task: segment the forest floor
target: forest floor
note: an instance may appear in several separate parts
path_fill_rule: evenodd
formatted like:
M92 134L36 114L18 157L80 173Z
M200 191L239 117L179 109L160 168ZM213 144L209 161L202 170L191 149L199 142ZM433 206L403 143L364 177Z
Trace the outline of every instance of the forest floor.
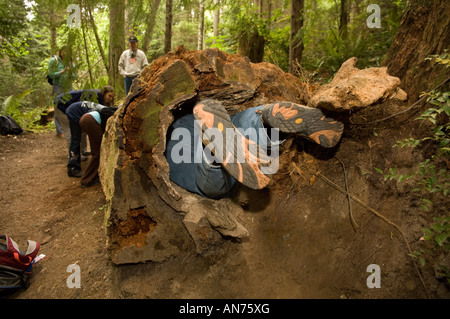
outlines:
M355 129L346 133L340 146L335 154L324 154L310 144L296 141L296 148L281 160L299 163L297 167L288 165L282 167L273 184L267 190L242 192L235 200L246 202L245 210L237 217L250 233L249 238L241 241L226 240L209 258L187 253L163 262L116 266L110 261L106 247L106 236L103 223L105 199L99 184L90 188L81 188L78 179L68 178L66 172L67 154L64 140L49 132L36 134L28 132L18 136L0 136L0 233L8 233L24 250L27 238L41 243L40 252L47 257L35 265L29 288L16 294L13 298L271 298L333 298L337 299L386 298L426 298L426 293L400 234L385 222L356 203L352 202L352 215L360 227L357 232L352 228L349 218L347 197L312 174L316 170L345 189L345 181L342 166L335 156L345 165L350 192L400 226L403 230L414 251L421 245L422 228L428 226L432 218L420 210L417 200L408 187L385 181L373 168L387 166L411 168L419 155L408 149L391 148L396 140L410 136L408 125L394 125L374 130ZM450 290L435 278L433 267L419 267L431 298L450 298ZM370 275L366 268L373 263L380 266L381 288L367 288L367 279ZM67 279L72 273L67 271L67 266L79 264L81 272L81 288L68 288Z

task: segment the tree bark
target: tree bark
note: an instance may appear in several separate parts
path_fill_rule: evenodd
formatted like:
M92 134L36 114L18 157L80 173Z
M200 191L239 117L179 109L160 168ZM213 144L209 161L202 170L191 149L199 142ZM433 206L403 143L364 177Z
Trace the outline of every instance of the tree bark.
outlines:
M110 41L109 46L109 84L115 88L116 94L120 96L124 91L123 83L123 79L118 70L118 63L121 55L123 51L125 42L124 31L124 2L121 0L110 0L110 16L109 37Z
M447 0L426 0L419 4L415 2L411 2L405 11L400 25L383 65L387 66L390 74L399 77L402 82L402 87L408 94L410 102L417 100L421 92L431 90L438 84L445 80L448 76L449 70L442 65L437 65L434 61L424 60L431 55L442 54L444 50L450 47L450 14L450 2Z
M204 0L199 0L199 17L198 32L198 36L197 49L199 50L203 50L203 46L204 28L204 23L205 9L205 5Z
M238 54L242 56L247 56L250 60L250 61L254 63L258 63L263 61L265 38L256 31L251 31L246 31L242 32L239 39L238 48Z
M348 34L348 30L349 10L349 5L348 0L341 0L340 13L339 32L341 36L342 39L346 39Z
M56 21L57 21L55 13L55 9L52 7L50 10L49 29L50 27L50 41L52 54L56 54L58 50L57 43L57 38Z
M219 35L219 29L220 17L220 13L219 0L214 0L214 4L215 8L214 8L213 27L213 35L214 37L218 37ZM215 43L215 40L214 41Z
M147 25L143 43L142 50L147 53L150 44L151 38L155 23L157 14L161 1L162 0L153 0L153 2L150 8L150 12L149 17L147 21Z
M124 0L124 34L126 39L130 36L134 35L134 26L132 22L132 13L131 8L129 4L129 0Z
M302 31L304 16L303 9L304 11L304 0L292 0L291 7L291 26L290 37L289 60L289 72L292 73L294 65L301 62L303 50L304 48Z
M246 56L254 63L258 63L263 61L265 40L264 36L259 33L257 27L250 25L247 29L242 31L239 37L238 48L238 54L242 56ZM259 18L262 18L262 0L258 0L258 6L257 13Z
M167 53L171 51L172 30L172 22L173 18L172 7L172 0L166 0L166 12L165 37L164 48L164 52Z

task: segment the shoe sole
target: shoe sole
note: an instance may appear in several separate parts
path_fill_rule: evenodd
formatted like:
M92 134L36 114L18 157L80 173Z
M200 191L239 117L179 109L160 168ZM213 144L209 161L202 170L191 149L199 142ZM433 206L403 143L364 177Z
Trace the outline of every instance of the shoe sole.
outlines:
M331 118L327 118L320 109L305 106L289 102L279 102L281 103L270 104L265 106L262 111L263 118L264 122L274 128L278 128L281 132L288 133L299 134L326 148L334 147L339 141L343 133L344 127L342 123Z
M226 110L220 102L215 100L205 100L196 105L193 110L194 119L201 121L202 139L203 144L205 145L222 165L225 170L239 182L248 187L254 189L261 189L267 186L271 179L261 171L261 167L268 166L272 163L267 155L255 142L250 140L240 133L232 123L229 115ZM214 141L217 134L222 134L222 145L217 145ZM226 134L232 130L234 134ZM239 141L234 141L236 135ZM228 147L232 144L232 148Z
M71 177L76 178L80 178L82 177L82 173L70 173L69 171L68 176Z

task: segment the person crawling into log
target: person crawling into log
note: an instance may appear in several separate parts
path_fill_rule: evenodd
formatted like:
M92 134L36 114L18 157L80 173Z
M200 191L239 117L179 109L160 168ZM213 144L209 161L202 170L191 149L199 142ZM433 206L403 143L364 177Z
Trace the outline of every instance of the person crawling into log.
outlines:
M305 137L323 147L328 148L334 147L340 141L344 128L343 123L325 116L320 109L305 106L289 102L282 102L252 107L230 117L222 103L216 100L205 100L198 103L193 109L193 113L185 115L175 120L170 127L165 155L170 169L170 180L188 191L195 193L207 198L218 199L232 196L233 189L239 183L253 189L261 189L267 186L273 174L278 170L278 163L279 147L284 141L286 136L292 134Z

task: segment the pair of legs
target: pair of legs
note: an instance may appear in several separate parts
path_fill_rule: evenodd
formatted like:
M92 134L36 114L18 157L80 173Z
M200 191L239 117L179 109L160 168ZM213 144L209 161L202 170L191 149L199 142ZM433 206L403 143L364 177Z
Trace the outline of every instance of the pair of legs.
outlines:
M55 106L55 114L54 119L56 130L57 135L60 136L65 135L68 133L68 126L67 122L63 124L64 118L60 115L64 113L61 111ZM65 91L63 87L56 84L54 84L52 90L52 96L55 97L61 94ZM69 91L73 90L73 88L71 87L66 89ZM63 125L67 124L67 126L66 127ZM66 130L63 129L67 128ZM67 137L66 140L67 142Z
M87 167L82 176L80 181L82 186L87 187L98 183L98 172L100 157L100 152L102 139L103 135L103 131L101 127L91 114L87 113L80 118L79 125L82 131L86 133L89 138L91 149L92 156L89 162Z
M338 143L343 132L343 124L330 118L325 117L321 110L287 102L276 103L250 108L230 117L221 103L214 100L207 100L201 102L194 107L193 114L189 114L178 119L171 126L172 132L168 135L169 139L167 143L166 156L170 169L170 180L189 191L211 198L217 198L228 197L237 183L241 183L253 189L261 189L266 186L278 168L278 145L282 142L279 137L280 132L288 134L296 134L307 138L324 147L333 147ZM195 134L196 124L200 127L200 133ZM195 138L179 138L188 135ZM200 140L194 136L200 136Z
M136 77L137 76L132 77L128 77L128 76L124 78L125 90L126 95L127 95L131 87L133 81Z
M70 149L71 137L71 133L70 129L69 120L65 113L64 113L60 110L57 108L55 108L54 113L55 119L55 123L58 122L60 126L61 130L64 134L64 137L66 141L67 149L68 150ZM82 154L86 152L87 152L87 145L86 134L83 132L81 136L81 150Z

